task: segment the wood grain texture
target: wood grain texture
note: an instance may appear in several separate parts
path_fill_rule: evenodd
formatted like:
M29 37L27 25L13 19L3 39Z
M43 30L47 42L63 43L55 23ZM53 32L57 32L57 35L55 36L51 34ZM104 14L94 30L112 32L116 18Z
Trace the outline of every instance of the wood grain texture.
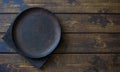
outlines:
M120 70L120 19L120 0L0 0L0 72L119 72ZM50 58L41 70L33 67L28 61L21 56L17 54L16 53L13 49L8 47L7 45L1 38L6 31L17 15L17 14L26 9L31 7L40 7L45 8L51 11L56 14L59 19L61 23L62 29L62 38L60 43L58 47ZM16 54L12 54L14 51L15 53Z
M0 72L119 72L120 64L120 55L118 54L54 54L43 67L41 70L39 69L34 68L31 64L22 57L16 54L0 54Z
M56 14L56 15L59 19L61 23L62 28L62 32L107 32L111 33L115 32L116 33L120 32L120 15L118 14ZM14 20L17 15L18 14L0 14L0 32L5 32L8 28L10 25Z
M120 34L62 34L62 38L60 43L58 47L55 51L54 53L90 53L88 52L92 53L95 52L95 53L99 52L97 53L106 52L104 53L113 52L120 52ZM15 52L15 51L7 46L5 42L1 39L0 42L0 52ZM1 36L3 35L2 33Z
M52 12L61 13L119 13L120 11L120 1L118 0L0 0L0 13L15 13L20 12L27 8L32 7L41 7L51 10Z

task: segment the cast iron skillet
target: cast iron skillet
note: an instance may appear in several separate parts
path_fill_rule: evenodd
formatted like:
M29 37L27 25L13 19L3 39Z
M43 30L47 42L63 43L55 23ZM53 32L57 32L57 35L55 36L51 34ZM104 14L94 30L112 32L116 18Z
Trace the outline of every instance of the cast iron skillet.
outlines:
M30 8L26 10L25 10L21 13L19 14L11 25L3 38L6 42L8 45L16 50L22 55L35 65L35 66L40 67L42 66L47 59L47 56L54 51L58 44L60 40L61 34L61 28L58 20L56 16L51 12L47 10L42 8L34 7L35 8Z

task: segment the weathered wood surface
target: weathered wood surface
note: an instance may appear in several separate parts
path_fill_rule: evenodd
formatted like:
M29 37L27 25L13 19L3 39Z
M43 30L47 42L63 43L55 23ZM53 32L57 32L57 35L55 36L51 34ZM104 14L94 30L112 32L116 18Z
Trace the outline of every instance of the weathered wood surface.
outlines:
M0 13L15 13L20 12L25 9L31 7L43 7L48 9L52 11L52 12L61 13L120 13L120 0L0 0Z
M62 28L62 32L110 32L108 33L118 32L116 33L120 32L120 14L56 14L59 19L61 23ZM14 20L17 15L18 14L0 14L0 32L5 32L7 30L9 26Z
M52 55L52 56L49 60L43 67L41 70L39 69L34 68L31 64L22 57L16 54L0 54L0 72L119 72L120 62L120 54L56 54Z
M0 72L119 72L120 70L120 0L0 0L0 54ZM51 58L48 61L43 67L41 70L33 67L29 62L19 55L12 49L8 47L4 41L1 38L17 15L19 13L25 9L29 8L31 7L42 7L48 9L57 15L61 23L62 29L62 39L58 47L55 51Z
M94 52L96 53L99 52L107 52L105 53L110 52L120 52L120 34L62 34L62 39L58 47L55 51L55 53L87 53L92 52L90 53ZM0 52L16 52L10 48L9 49L5 42L1 39L0 42ZM2 33L1 36L3 35Z

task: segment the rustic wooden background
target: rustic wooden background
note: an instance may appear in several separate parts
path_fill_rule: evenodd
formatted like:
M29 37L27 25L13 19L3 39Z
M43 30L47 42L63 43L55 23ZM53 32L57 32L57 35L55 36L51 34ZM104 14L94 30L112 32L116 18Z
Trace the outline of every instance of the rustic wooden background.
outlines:
M0 38L0 72L120 72L120 0L0 0L0 37L2 37L7 29L18 13L19 13L25 9L31 7L42 7L48 9L53 12L57 15L61 22L62 30L62 39L60 44L57 49L49 60L43 67L41 70L33 67L31 64L22 57L15 51L9 48L4 41Z

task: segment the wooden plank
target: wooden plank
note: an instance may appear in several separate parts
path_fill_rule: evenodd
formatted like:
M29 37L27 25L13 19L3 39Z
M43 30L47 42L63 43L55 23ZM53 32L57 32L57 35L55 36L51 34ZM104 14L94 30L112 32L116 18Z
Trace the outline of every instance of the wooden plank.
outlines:
M62 28L62 32L112 32L110 33L116 32L120 32L120 14L56 14L59 19L61 23ZM9 26L15 18L17 14L0 14L0 32L5 32L8 28Z
M99 52L97 53L102 52L106 52L104 53L111 52L120 52L120 34L62 34L62 38L60 43L58 47L55 51L55 53L91 53L96 52L94 53ZM0 52L15 52L15 51L8 47L5 42L3 42L2 38L0 41ZM2 34L1 35L2 37Z
M20 12L27 8L32 7L41 7L51 10L52 12L63 13L120 13L120 0L0 0L0 13L5 13L3 12L9 13L13 13Z
M16 54L0 54L0 72L9 72L7 71L14 72L119 72L120 70L120 54L115 54L117 55L113 54L54 54L43 67L41 70L33 67L31 64L22 57Z

